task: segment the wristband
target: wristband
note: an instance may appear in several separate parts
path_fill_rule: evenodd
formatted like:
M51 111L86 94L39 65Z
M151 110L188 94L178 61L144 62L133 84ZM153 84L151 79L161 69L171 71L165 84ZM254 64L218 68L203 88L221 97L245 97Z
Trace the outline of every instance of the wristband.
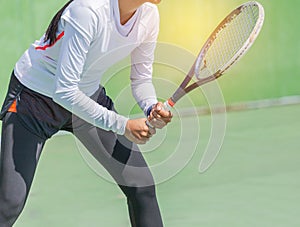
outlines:
M147 113L147 118L149 116L152 110L155 105L151 105L147 110L146 115Z

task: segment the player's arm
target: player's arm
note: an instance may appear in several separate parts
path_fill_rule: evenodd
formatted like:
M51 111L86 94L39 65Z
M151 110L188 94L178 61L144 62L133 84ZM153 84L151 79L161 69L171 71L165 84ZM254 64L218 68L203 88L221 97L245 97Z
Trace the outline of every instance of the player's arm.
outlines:
M155 41L143 44L134 50L132 54L131 82L132 93L139 105L146 115L151 126L161 129L165 126L171 121L172 117L172 113L164 107L163 103L157 101L155 89L152 82L152 68L155 45Z
M159 29L159 18L158 11L153 10L151 18L152 18L148 25L147 37L145 37L145 41L132 52L131 57L131 61L132 65L131 70L131 86L133 95L141 108L144 112L153 127L157 128L161 128L165 126L172 118L172 114L164 109L162 103L157 101L155 89L152 82L152 76L154 57L154 53L156 45Z
M83 24L76 24L74 25L72 20L68 18L65 18L64 33L64 37L61 48L56 75L56 82L53 93L53 100L85 121L105 130L110 130L118 134L124 135L133 142L141 144L146 143L149 138L154 132L152 130L150 133L148 127L144 127L146 119L129 120L129 119L105 108L90 98L79 89L79 84L83 69L83 67L94 32L95 33L94 29L90 31L87 29L93 26L84 26L87 20L86 17L91 12L83 12L85 10L81 8L80 12L75 11L71 12L73 15L72 19L78 17L78 22L83 22ZM76 29L78 26L82 26L80 30ZM82 19L82 13L84 14Z

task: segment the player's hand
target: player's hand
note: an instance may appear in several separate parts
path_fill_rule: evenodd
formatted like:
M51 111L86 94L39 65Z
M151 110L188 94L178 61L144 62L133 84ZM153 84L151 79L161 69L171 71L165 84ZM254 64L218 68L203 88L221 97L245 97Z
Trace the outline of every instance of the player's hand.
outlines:
M127 121L125 132L125 137L131 141L137 144L144 144L148 142L149 140L156 132L155 128L151 128L146 125L147 118L141 118L139 119L131 119Z
M152 109L148 117L148 120L151 125L155 128L161 129L166 126L169 122L171 122L173 116L171 112L165 108L163 103L162 102L158 102Z

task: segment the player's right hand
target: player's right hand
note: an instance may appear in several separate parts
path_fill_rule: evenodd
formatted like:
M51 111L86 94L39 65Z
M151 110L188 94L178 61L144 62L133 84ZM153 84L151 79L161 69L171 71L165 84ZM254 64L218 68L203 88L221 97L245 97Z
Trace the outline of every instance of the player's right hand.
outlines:
M156 128L161 129L171 122L173 116L171 112L165 108L163 103L161 102L159 102L155 105L154 105L148 117L148 118L150 125L151 125Z
M149 140L156 132L155 128L151 128L146 125L147 118L141 118L139 119L131 119L127 121L125 132L124 136L129 140L137 144L144 144L148 142Z

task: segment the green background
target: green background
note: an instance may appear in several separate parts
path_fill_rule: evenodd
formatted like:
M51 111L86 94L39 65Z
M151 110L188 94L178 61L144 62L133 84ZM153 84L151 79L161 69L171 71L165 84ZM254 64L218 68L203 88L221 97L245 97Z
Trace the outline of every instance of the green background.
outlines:
M262 32L255 44L246 56L228 73L228 77L221 78L220 83L227 104L244 101L274 98L300 94L299 84L300 80L300 44L296 29L299 24L299 12L300 2L296 0L285 1L281 0L260 0L265 9L266 18ZM163 0L159 6L161 18L161 25L159 41L167 44L174 45L191 54L196 55L210 33L219 22L235 7L244 2L239 0L231 0L227 1L219 0L190 0L186 1L174 0ZM65 1L57 1L17 0L7 1L1 0L0 17L1 34L0 39L1 54L0 76L1 80L0 87L0 101L2 101L6 90L8 78L15 63L25 50L35 39L40 39L54 13L63 5ZM123 80L108 86L109 93L113 98L124 85L124 81L128 82L128 71L123 72ZM175 78L172 72L161 73L159 69L154 71L154 77L165 78L178 83L184 75ZM182 56L170 54L169 57L177 61ZM157 90L159 96L160 89L158 85ZM193 64L188 60L187 64Z
M167 157L178 142L189 148L190 140L180 140L180 127L191 128L200 127L200 134L195 138L190 137L197 142L195 153L185 167L176 176L157 186L158 197L166 227L196 227L200 226L217 227L295 227L300 226L300 201L299 132L300 124L299 119L300 105L228 113L227 126L224 143L218 158L212 167L202 175L198 171L199 163L209 137L211 126L211 116L188 117L181 119L175 118L173 122L167 129L167 137L163 145L151 152L145 154L149 164L154 164ZM129 225L125 199L115 185L104 180L91 170L81 156L73 137L68 135L54 137L46 144L26 207L16 225L18 227L73 227L92 226L125 227ZM226 104L299 95L300 42L296 30L299 25L299 14L300 0L260 0L265 7L266 19L262 32L255 44L246 56L223 78L219 80ZM173 46L182 51L177 55L170 50L162 54L170 57L171 62L183 62L188 67L211 31L224 16L243 1L235 0L163 0L159 7L161 15L161 29L159 41L165 45ZM66 1L16 0L7 1L0 0L0 25L1 31L0 40L1 56L0 79L0 102L4 99L10 73L16 61L30 44L41 36L55 12L63 5ZM166 97L184 76L184 72L155 64L154 79L159 96ZM129 71L127 67L112 77L108 74L115 69L110 70L103 79L110 95L114 98L118 98L118 94L129 81L128 76ZM204 100L198 100L199 90L191 95L197 105L204 104ZM175 83L167 90L161 82L162 78ZM127 107L120 102L119 109L126 114ZM155 136L150 144L162 137L164 131ZM180 119L186 124L180 126ZM142 150L148 149L142 146Z

